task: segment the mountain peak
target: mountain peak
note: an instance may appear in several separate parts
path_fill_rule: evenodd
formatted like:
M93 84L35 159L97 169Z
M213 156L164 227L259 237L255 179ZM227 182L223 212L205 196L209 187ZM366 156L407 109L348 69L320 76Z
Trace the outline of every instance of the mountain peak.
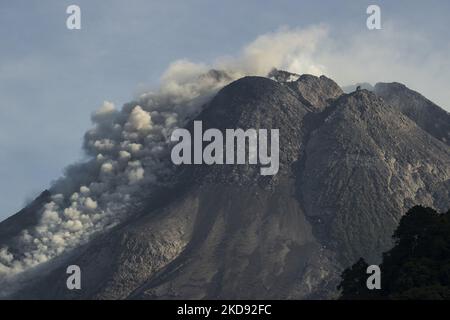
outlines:
M278 82L290 82L298 80L300 76L299 74L293 73L287 71L281 70L275 68L271 70L267 76L269 78Z
M378 91L379 92L383 90L403 90L407 89L409 90L405 84L398 82L392 82L388 83L384 82L378 82L377 84L376 82L374 89Z
M439 140L450 146L450 113L449 113L432 102L419 93L410 89L406 85L396 82L391 83L376 83L374 92L391 106L405 115L418 124L418 126Z
M365 89L370 91L374 91L374 86L367 82L359 82L357 83L352 85L348 85L343 87L342 88L345 93L350 93L357 90L358 87L362 88L360 89Z
M334 100L341 96L343 93L342 89L338 86L336 82L327 77L323 75L319 77L313 75L307 74L302 74L297 81L289 83L289 86L299 93L302 100L311 107L313 111L322 111L327 106Z
M40 210L45 203L49 201L51 194L49 190L45 190L31 202L23 209L18 212L0 223L0 243L8 242L21 231L27 227L35 225L39 221L40 215L39 217Z
M279 172L272 176L260 176L258 165L242 164L182 165L172 172L173 185L149 194L149 198L133 207L140 214L131 214L117 226L89 239L75 250L66 253L64 263L53 263L18 292L16 296L22 298L85 298L118 299L133 298L156 299L271 299L328 298L334 295L341 270L361 257L377 263L381 253L392 245L392 233L403 212L415 204L425 204L446 212L450 198L450 148L436 138L447 133L446 112L400 84L379 86L375 93L364 89L345 94L334 81L324 76L302 75L276 70L268 77L244 77L225 86L184 126L191 134L195 121L202 121L202 129L279 129ZM50 195L47 191L21 213L0 224L1 243L8 246L22 230L36 224L42 206ZM79 265L85 278L83 290L76 292L65 290L67 264ZM227 76L219 71L211 71L207 76L219 79ZM14 252L22 256L28 252L18 246ZM13 220L15 229L9 229ZM28 221L23 217L36 217Z

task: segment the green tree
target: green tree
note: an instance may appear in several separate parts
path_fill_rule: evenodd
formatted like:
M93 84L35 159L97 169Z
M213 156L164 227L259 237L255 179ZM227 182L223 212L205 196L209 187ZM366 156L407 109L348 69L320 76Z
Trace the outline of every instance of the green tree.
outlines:
M368 289L366 283L368 275L366 272L368 267L368 265L364 259L360 258L354 265L347 269L342 273L342 280L337 289L341 290L341 295L340 299L351 300L363 300L372 299L376 296L373 291Z
M444 214L439 214L433 209L420 206L415 206L403 216L393 236L395 243L394 247L383 255L383 261L380 266L381 272L381 289L375 293L363 288L368 276L366 272L367 265L362 258L352 266L344 271L342 275L342 280L338 287L341 291L341 299L366 299L370 298L395 299L450 299L450 211Z

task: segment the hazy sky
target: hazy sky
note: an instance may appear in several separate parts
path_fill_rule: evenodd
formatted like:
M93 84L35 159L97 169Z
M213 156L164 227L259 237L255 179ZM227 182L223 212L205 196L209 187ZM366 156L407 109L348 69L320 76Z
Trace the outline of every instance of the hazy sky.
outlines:
M450 111L450 93L448 89L450 74L449 55L450 1L302 1L298 0L250 1L200 1L96 0L74 1L52 0L0 0L0 221L23 207L24 202L49 186L52 180L60 176L64 167L82 158L81 146L83 134L90 126L90 114L107 99L119 106L145 90L156 86L161 75L171 62L183 58L198 62L212 63L218 57L233 56L259 36L285 28L300 29L318 25L327 30L316 51L312 52L310 57L327 74L343 85L361 81L399 81L422 93ZM383 30L369 31L366 27L366 8L371 3L381 6ZM76 31L66 29L66 7L71 4L78 4L82 11L82 30Z

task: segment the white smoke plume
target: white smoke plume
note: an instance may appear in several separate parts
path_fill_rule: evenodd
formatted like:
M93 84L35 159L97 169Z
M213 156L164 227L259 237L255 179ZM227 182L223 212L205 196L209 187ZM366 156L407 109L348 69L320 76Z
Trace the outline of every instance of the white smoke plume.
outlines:
M188 120L200 112L202 106L214 93L233 79L220 72L208 72L208 67L181 60L172 64L163 75L161 87L156 91L143 94L136 101L125 104L120 111L110 102L105 102L91 117L94 127L85 134L84 148L89 160L85 163L73 165L67 168L65 176L58 180L51 189L52 199L42 207L39 224L28 230L23 230L14 244L14 250L4 247L0 248L0 281L10 281L12 277L50 260L87 241L95 234L117 225L126 218L146 195L164 183L165 179L171 172L167 163L171 158L167 156L169 138L173 129L185 125Z
M345 46L332 42L325 26L316 26L306 29L284 29L261 36L247 46L235 57L222 57L209 65L180 60L171 64L161 78L161 85L157 90L143 94L135 101L126 104L119 110L110 102L106 102L92 116L93 128L85 134L84 148L89 158L87 162L68 167L65 176L56 182L52 188L52 200L42 208L40 221L37 226L22 231L14 245L15 250L5 247L0 248L0 282L52 259L86 242L95 234L116 225L125 219L148 193L164 183L171 172L167 165L169 136L174 129L182 126L201 111L201 107L221 88L230 82L245 75L255 75L266 76L272 68L282 69L297 73L326 74L344 84L373 79L381 68L377 55L387 56L395 49L375 50L365 47L357 48L363 45L358 37ZM373 63L365 68L352 68L345 56L355 64ZM390 66L403 74L400 65ZM391 41L400 42L396 38L384 41L391 46ZM348 71L353 76L352 82L347 76Z

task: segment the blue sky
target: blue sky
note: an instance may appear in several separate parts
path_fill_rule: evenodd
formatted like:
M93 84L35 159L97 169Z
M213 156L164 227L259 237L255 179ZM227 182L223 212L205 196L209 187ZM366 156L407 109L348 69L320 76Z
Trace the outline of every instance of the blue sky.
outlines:
M183 58L198 62L209 62L220 56L235 54L259 35L274 31L281 27L302 28L319 24L326 24L334 44L345 44L348 38L359 34L359 39L368 39L367 47L359 40L352 43L353 51L369 51L360 57L366 57L378 50L382 53L400 52L398 59L406 62L402 68L391 68L385 80L397 80L406 83L448 109L450 105L449 95L444 88L449 82L450 68L447 61L450 53L448 37L450 1L301 1L297 0L259 1L191 1L97 0L75 1L49 0L0 0L0 221L24 206L25 201L48 187L52 181L60 176L65 166L83 158L81 147L83 134L90 126L90 114L107 99L119 106L145 90L157 86L160 76L171 62ZM382 23L391 26L380 31L368 31L365 25L367 6L372 3L380 5L382 12ZM66 7L71 4L78 4L82 11L82 30L72 31L66 29ZM353 72L346 77L338 66L328 66L331 73L335 73L342 86L362 80L358 73ZM377 81L384 73L369 73L366 81ZM329 51L323 61L336 62ZM377 61L370 69L379 70L383 61ZM342 68L352 69L352 65L347 65L343 59ZM377 46L377 37L383 37ZM367 60L368 69L372 63Z

